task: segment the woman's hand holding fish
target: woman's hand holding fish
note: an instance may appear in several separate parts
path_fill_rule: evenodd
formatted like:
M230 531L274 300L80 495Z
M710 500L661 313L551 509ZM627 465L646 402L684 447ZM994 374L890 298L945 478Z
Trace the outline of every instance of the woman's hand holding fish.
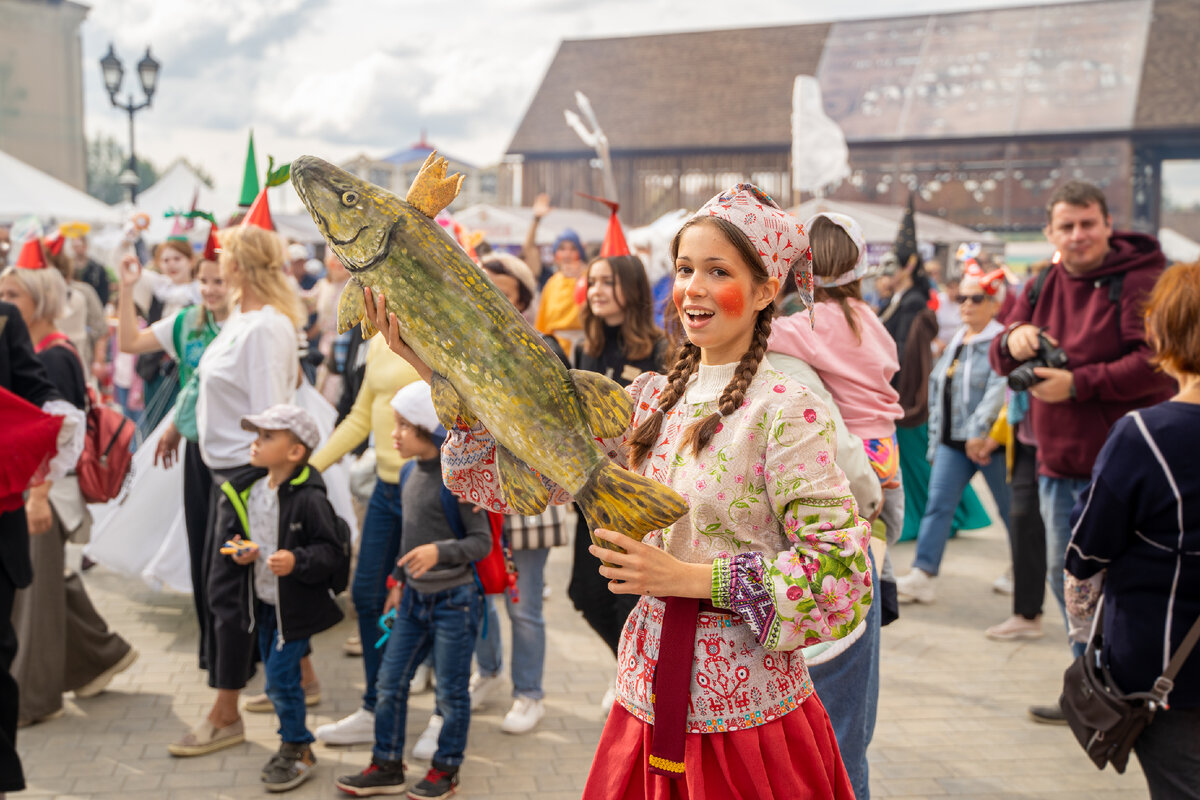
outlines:
M386 311L386 299L382 294L375 296L370 288L364 288L365 298L365 313L367 321L381 333L390 349L410 363L424 381L431 382L432 370L407 344L400 335L398 322L395 313Z
M712 563L695 564L681 561L669 553L614 531L597 528L594 533L596 537L623 549L624 553L603 548L593 544L588 547L592 554L614 566L600 565L599 573L609 580L609 588L613 593L647 595L659 597L690 597L706 599L711 597Z

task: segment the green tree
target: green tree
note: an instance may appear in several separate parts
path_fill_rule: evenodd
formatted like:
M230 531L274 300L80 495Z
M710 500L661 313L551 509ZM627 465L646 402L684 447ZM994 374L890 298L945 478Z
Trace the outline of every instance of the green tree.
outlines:
M88 140L87 147L87 190L89 194L106 203L112 204L126 199L128 195L127 189L118 182L118 178L128 165L128 154L115 137L99 135ZM151 162L139 158L137 162L137 172L139 179L138 192L143 191L150 186L158 179L159 171Z

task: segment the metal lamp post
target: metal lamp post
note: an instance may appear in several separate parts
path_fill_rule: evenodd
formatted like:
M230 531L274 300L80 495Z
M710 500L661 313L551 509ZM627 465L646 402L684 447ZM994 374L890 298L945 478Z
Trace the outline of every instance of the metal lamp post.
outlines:
M132 91L124 104L116 98L123 80L124 68L111 43L108 52L100 61L104 82L113 106L125 110L129 117L130 156L127 168L118 178L118 182L128 189L131 204L136 202L137 188L139 183L134 145L134 116L136 112L150 106L156 86L160 64L151 55L148 47L144 56L137 64L137 72L146 98L141 104L134 104Z

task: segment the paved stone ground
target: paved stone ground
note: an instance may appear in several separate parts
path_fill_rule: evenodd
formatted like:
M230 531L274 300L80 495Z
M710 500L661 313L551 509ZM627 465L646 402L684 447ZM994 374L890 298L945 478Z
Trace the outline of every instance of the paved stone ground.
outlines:
M1068 654L1055 607L1043 641L1019 644L990 642L981 630L1008 615L1009 599L991 592L991 581L1002 572L1008 557L1002 531L990 529L962 534L948 547L936 605L906 608L904 618L883 631L882 684L878 723L871 751L872 793L878 797L1142 798L1148 796L1135 762L1124 776L1095 770L1065 728L1040 726L1027 720L1026 706L1056 699ZM65 717L21 730L18 745L28 773L28 798L261 798L259 770L277 746L274 716L246 713L247 743L207 757L175 760L164 746L201 718L213 698L195 664L195 628L189 597L155 593L140 583L97 567L85 578L93 599L109 622L139 649L142 657L103 694L90 700L68 700ZM602 726L597 706L611 678L613 658L572 609L565 593L570 548L557 548L546 569L553 593L547 604L549 635L545 683L547 715L537 730L525 736L507 736L498 729L508 701L500 697L474 716L459 797L471 800L562 799L579 797ZM313 640L324 699L309 715L310 728L356 709L363 685L360 660L343 656L340 645L353 628L348 620ZM362 768L369 762L369 747L333 748L318 744L315 777L288 797L334 798L333 776ZM415 696L409 723L410 744L422 730L432 707L432 695ZM913 555L911 542L896 547L895 559L904 573ZM412 761L409 771L420 773L426 765Z

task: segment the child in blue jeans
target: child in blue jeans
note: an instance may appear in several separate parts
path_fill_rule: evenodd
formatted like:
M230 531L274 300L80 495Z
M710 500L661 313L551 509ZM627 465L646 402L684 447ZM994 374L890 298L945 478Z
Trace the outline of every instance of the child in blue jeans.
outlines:
M280 720L281 747L262 769L262 780L267 791L280 792L294 788L310 777L315 761L310 745L314 738L306 726L306 704L300 676L300 660L308 652L309 637L336 624L343 617L331 592L345 588L349 570L350 544L349 527L335 516L319 474L307 466L307 458L320 439L316 421L305 411L292 405L278 405L241 419L241 426L258 434L251 446L250 465L258 469L248 470L220 487L235 509L228 530L219 532L232 544L220 550L229 557L216 562L210 586L245 597L241 618L233 622L257 633L266 679L266 691Z
M339 778L334 785L352 796L399 794L407 789L403 758L409 684L418 666L433 652L435 665L437 705L444 718L432 764L424 779L407 792L410 798L446 798L455 791L466 744L470 718L469 675L476 636L483 617L483 598L472 563L487 556L493 545L487 515L456 499L449 507L444 501L439 448L446 434L439 425L427 383L417 381L401 389L390 403L395 413L394 443L401 456L415 461L401 487L401 556L392 577L385 612L397 609L376 682L375 739L371 764L360 773ZM452 525L446 514L457 510L460 524ZM455 532L456 526L465 534L460 538Z

